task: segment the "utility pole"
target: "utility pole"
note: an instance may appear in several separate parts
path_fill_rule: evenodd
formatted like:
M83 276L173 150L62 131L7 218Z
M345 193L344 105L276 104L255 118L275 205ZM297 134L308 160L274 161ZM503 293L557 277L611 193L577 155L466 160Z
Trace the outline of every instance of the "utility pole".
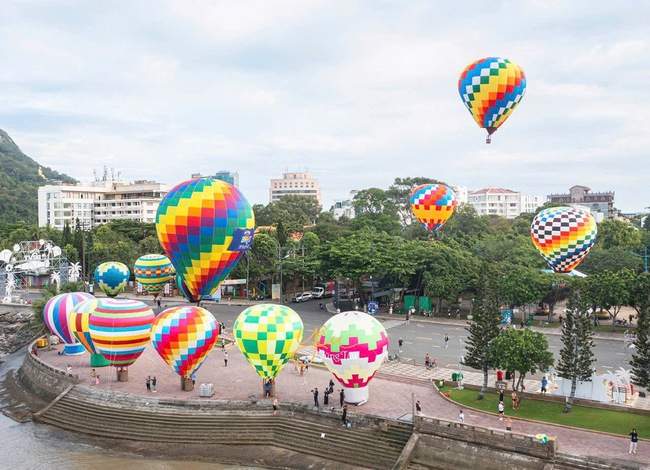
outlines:
M640 255L633 252L629 252L634 256L639 257L644 259L644 272L646 273L650 272L648 270L648 257L649 259L648 251L648 247L647 244L644 248L644 255Z

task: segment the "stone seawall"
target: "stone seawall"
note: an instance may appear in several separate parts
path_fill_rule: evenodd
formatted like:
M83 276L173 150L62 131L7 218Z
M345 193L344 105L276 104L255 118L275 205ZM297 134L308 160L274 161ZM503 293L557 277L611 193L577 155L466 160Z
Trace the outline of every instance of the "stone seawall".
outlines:
M21 381L31 392L44 399L49 401L53 400L64 391L72 385L80 384L79 374L71 374L67 372L49 365L43 361L35 354L29 353L26 354L22 365L19 371L18 376ZM37 350L34 342L28 346L28 351Z

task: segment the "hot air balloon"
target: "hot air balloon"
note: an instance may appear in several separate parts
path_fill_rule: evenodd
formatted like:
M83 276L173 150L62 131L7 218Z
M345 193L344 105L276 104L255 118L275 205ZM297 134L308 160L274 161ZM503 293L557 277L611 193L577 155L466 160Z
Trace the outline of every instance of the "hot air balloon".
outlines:
M91 354L90 363L91 367L103 367L109 365L108 361L103 357L95 347L90 335L89 324L89 319L90 315L95 309L98 304L98 299L93 299L84 301L75 305L72 309L69 315L69 324L74 336L85 349Z
M144 292L148 294L152 294L155 298L161 292L171 276L172 272L172 266L170 261L166 256L157 254L148 254L141 257L135 262L134 269L134 277L139 282L142 287Z
M135 362L145 349L150 340L150 330L155 317L151 308L140 301L128 299L99 299L95 310L90 314L89 323L90 334L95 347L108 361L111 365L122 368L127 367ZM119 374L117 380L121 380ZM122 378L127 377L123 373Z
M327 367L345 388L345 402L358 404L367 401L369 395L368 384L388 353L389 340L383 325L372 316L358 311L350 311L336 314L327 321L320 331L317 348Z
M213 347L217 339L219 330L214 316L208 311L202 308L194 306L183 306L166 309L155 319L150 333L151 341L155 349L164 361L178 374L182 377L188 377L198 369Z
M524 72L521 67L508 59L493 57L488 57L476 61L466 67L460 75L458 83L458 90L463 102L468 109L479 126L486 129L488 133L485 143L490 143L492 134L505 122L522 99L526 89L526 80Z
M83 354L84 348L76 339L71 328L70 319L70 313L75 306L84 301L94 299L92 295L80 292L68 293L58 295L49 299L44 308L43 315L45 324L50 330L54 334L65 344L64 349L64 354L69 355L76 355Z
M220 180L209 178L198 178L181 183L175 187L164 197L159 206L156 218L156 228L161 245L194 299L198 299L212 294L226 277L246 250L250 248L254 232L254 216L250 205L238 188Z
M554 272L559 273L569 273L582 261L594 244L597 234L597 226L595 220L589 212L573 207L554 207L540 211L533 220L531 226L531 236L534 244Z
M97 266L94 275L95 280L106 295L110 297L114 297L124 290L130 276L130 270L125 264L118 262L106 262Z
M435 231L439 230L446 222L456 209L457 201L454 191L448 186L441 184L425 184L419 186L412 191L410 198L410 202L411 208L414 214L426 230Z
M283 305L271 304L258 304L250 307L241 312L233 325L233 332L236 343L248 361L263 379L274 379L293 355L299 346L303 335L303 323L298 314L292 309Z
M201 300L201 297L190 292L187 286L181 277L177 275L176 278L176 284L181 294L184 298L190 302L197 302Z

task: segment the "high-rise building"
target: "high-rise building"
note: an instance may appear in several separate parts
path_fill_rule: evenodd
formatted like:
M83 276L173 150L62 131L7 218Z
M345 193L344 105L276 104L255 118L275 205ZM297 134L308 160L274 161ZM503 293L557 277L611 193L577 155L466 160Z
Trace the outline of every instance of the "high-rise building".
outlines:
M590 193L591 189L585 186L579 185L575 185L569 189L569 194L552 194L547 197L548 202L563 203L573 205L579 205L588 208L597 220L601 218L605 219L618 218L619 212L614 207L615 192L606 192Z
M167 185L149 181L142 180L129 183L110 181L98 181L90 183L78 183L74 185L48 185L40 187L38 191L38 212L39 226L50 226L57 229L62 230L67 222L73 229L78 220L81 226L90 228L116 220L127 219L150 223L155 222L158 206L163 197L168 193Z
M544 197L540 196L531 196L506 189L492 187L471 192L468 194L468 203L476 210L479 215L496 215L511 219L515 218L525 212L534 212L535 209L543 204Z
M338 220L340 217L345 216L350 219L355 218L355 210L352 204L353 199L359 191L357 190L351 190L348 199L335 199L334 204L330 210L332 212L335 219Z
M309 196L315 198L320 206L322 205L321 194L321 190L318 184L318 180L311 177L307 172L292 172L290 173L283 173L283 179L272 179L270 183L269 197L271 203L277 202L282 196L293 195Z
M214 174L213 178L226 182L236 187L239 187L239 176L238 172L233 172L222 170L224 171L219 171Z

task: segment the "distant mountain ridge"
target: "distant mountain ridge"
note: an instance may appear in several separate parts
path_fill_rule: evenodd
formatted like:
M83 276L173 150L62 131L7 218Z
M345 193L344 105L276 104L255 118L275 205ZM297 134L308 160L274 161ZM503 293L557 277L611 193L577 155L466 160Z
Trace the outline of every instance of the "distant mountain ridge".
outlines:
M75 184L76 180L64 174L59 173L47 167L43 167L22 152L13 140L4 130L0 129L0 223L22 223L35 226L38 222L38 187L51 184L53 180Z

